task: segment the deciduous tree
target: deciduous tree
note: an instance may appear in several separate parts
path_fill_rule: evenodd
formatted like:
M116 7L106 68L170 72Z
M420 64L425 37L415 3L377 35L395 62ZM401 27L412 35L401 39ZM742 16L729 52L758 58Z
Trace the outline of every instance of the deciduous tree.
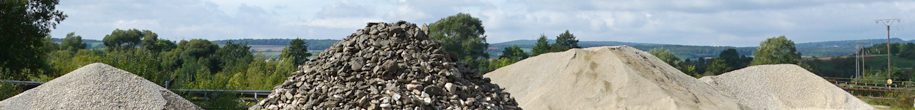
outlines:
M68 33L66 37L61 41L60 45L62 50L67 50L75 53L77 50L81 49L85 49L87 48L87 44L82 42L82 37L78 35L74 35L76 34L73 32L69 33Z
M46 46L45 42L52 28L55 28L58 23L68 17L62 12L55 9L59 2L58 0L4 0L0 2L0 41L4 42L0 44L0 71L7 70L7 72L0 72L0 76L8 76L12 79L20 80L24 80L26 75L20 72L26 69L36 70L45 66L45 57L48 51L41 48Z
M796 50L795 45L793 41L789 40L784 36L780 36L778 37L768 38L768 39L760 43L760 45L757 49L755 53L755 57L752 61L750 65L776 64L796 64L797 62L796 60L800 58L801 54Z

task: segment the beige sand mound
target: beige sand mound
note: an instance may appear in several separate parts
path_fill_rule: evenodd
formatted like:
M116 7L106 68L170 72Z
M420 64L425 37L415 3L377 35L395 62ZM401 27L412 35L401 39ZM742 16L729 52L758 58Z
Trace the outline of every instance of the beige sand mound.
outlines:
M179 110L202 109L174 93L151 82L133 74L123 70L101 63L93 63L80 68L62 76L0 102L0 110L26 110L35 109L48 110L52 109L95 110Z
M735 97L739 103L751 109L841 109L870 110L874 108L843 90L830 83L824 79L810 72L799 66L791 64L780 64L776 65L761 65L748 67L730 72L717 76L706 76L699 79L704 81L724 92L730 94Z
M486 74L493 82L503 87L517 99L521 108L537 110L545 109L564 110L574 110L587 109L602 110L625 109L693 109L716 110L728 110L741 109L736 101L702 82L681 72L646 52L627 46L613 46L609 47L595 47L583 49L574 49L563 52L548 53L529 58Z

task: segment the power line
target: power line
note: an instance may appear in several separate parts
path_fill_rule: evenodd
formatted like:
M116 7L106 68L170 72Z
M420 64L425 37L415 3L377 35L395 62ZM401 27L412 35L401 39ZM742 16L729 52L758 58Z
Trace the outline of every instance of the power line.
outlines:
M883 23L887 28L887 68L887 75L888 79L887 82L888 84L892 84L892 73L891 58L890 39L890 26L901 21L899 18L894 18L896 19L883 19L875 20L876 23Z

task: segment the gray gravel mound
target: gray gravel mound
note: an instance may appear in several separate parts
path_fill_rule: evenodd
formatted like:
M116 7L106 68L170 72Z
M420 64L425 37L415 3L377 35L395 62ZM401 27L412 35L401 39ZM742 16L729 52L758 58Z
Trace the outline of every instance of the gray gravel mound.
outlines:
M2 101L0 101L0 110L30 110L34 109L47 110L54 109L99 110L179 110L202 109L174 93L143 78L123 70L101 63L94 63L82 67L67 74L45 83L39 86Z
M820 77L810 72L799 66L791 64L777 64L775 65L763 65L753 66L725 73L718 76L708 76L700 78L699 80L705 82L719 90L734 97L742 105L754 110L763 109L842 109L865 110L873 110L873 107L832 84Z

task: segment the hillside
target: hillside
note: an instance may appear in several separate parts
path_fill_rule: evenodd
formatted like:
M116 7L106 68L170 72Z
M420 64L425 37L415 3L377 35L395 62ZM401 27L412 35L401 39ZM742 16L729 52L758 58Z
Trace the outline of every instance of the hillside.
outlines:
M631 42L605 41L580 41L578 44L584 48L589 47L628 45L646 51L657 48L662 48L667 49L674 53L679 57L686 58L717 57L720 52L731 47L737 49L740 55L752 55L756 47L713 46L684 45L670 44L637 43ZM816 57L849 55L854 53L855 42L870 43L867 45L886 43L886 39L865 39L861 40L851 40L829 41L797 43L796 46L803 56L807 57L818 56ZM247 43L252 46L252 50L259 52L264 52L270 56L274 54L278 54L286 44L294 39L283 39L275 38L273 39L242 39L214 40L214 42L220 45L230 41L237 43ZM486 51L490 53L490 58L495 58L499 56L503 48L510 46L516 45L529 52L537 40L515 40L511 41L490 44L490 49ZM339 40L333 39L304 39L310 50L324 50ZM89 48L103 48L102 40L88 39L84 39L85 42L91 45ZM908 41L898 38L893 38L890 42L915 42L915 40ZM60 42L63 38L51 38L56 42ZM548 40L550 43L554 40Z

